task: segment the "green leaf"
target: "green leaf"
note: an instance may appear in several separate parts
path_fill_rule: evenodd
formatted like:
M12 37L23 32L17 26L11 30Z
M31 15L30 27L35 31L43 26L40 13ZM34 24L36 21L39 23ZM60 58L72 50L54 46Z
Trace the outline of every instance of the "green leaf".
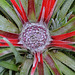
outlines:
M20 0L15 0L19 6L20 6L19 1Z
M2 39L4 40L8 43L14 54L15 55L16 63L22 62L23 61L22 58L19 53L16 49L10 42L11 41L9 41L5 38Z
M66 0L66 1L62 7L59 14L59 18L63 19L66 15L73 2L75 0Z
M75 71L75 61L63 53L61 52L53 53L52 51L50 54L58 60L63 63L69 67L73 70Z
M0 0L0 5L7 13L15 22L21 31L22 24L19 18L11 6L4 0Z
M75 17L73 18L67 22L67 23L56 29L52 31L51 30L51 35L58 35L71 31L72 29L75 30L74 27L75 29L75 23L74 25L75 21Z
M53 75L62 75L62 74L59 69L56 63L53 58L49 52L46 52L44 55L44 61L47 66L48 66L51 71Z
M3 75L5 71L5 68L0 74L1 75ZM2 66L2 68L3 68L3 67Z
M0 16L0 30L6 31L14 33L18 33L18 28L11 22L5 18L1 15Z
M12 70L9 70L9 75L12 75Z
M55 60L61 71L66 75L75 75L75 73L70 69L66 66L57 60Z
M13 53L11 48L0 48L0 60L8 58L14 55L13 54ZM21 53L19 54L26 53L28 52L24 49L25 50L18 48L15 49Z
M38 75L39 74L37 68L36 69L34 75Z
M51 30L54 30L58 28L67 23L69 18L72 13L73 12L68 13L62 21L60 17L59 19L59 12L58 10L55 20L52 18L52 21Z
M4 61L0 61L0 66L4 67L5 68L10 69L16 71L18 71L18 67L14 64L12 64L8 62Z
M0 66L0 73L3 73L1 72L5 69L4 68Z
M36 18L38 18L41 8L42 4L42 0L35 0L35 8L36 14Z
M1 59L7 58L13 55L10 50L10 48L0 48L0 60L3 60Z
M53 14L53 18L54 18L57 12L63 4L65 1L66 0L58 0L56 6Z
M51 74L49 70L49 69L45 63L44 64L44 75L51 75Z
M32 60L30 59L26 59L24 63L23 62L23 66L21 70L20 75L28 75L29 74L29 70L30 70L32 64Z
M62 6L65 2L65 0L57 0L57 3L53 12L52 17L54 19L56 15L57 13L58 15L58 12L61 8ZM50 20L48 27L49 28L51 26L52 20Z
M75 15L75 4L69 11L70 13L72 10Z
M6 13L2 7L0 7L0 10L5 17L6 18L12 22L13 22L12 18Z
M28 9L28 0L21 0L23 6L26 13L27 13Z

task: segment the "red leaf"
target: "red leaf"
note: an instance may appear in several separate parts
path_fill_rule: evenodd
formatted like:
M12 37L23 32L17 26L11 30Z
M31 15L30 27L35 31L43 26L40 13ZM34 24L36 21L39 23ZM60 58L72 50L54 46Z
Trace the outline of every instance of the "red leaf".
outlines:
M52 0L51 2L51 6L49 7L51 7L49 11L49 13L46 19L45 18L45 23L49 24L48 23L52 15L57 2L57 0Z
M51 9L52 10L55 3L55 0L48 0L46 7L45 15L45 19L47 19L48 15L51 13Z
M8 47L10 46L6 43L0 42L0 47ZM20 44L12 44L17 47L22 47L22 45Z
M26 15L23 9L23 7L21 6L22 7L22 11L21 10L15 0L11 0L12 3L16 9L16 8L20 15L20 14L23 20L25 20L25 22L29 21L27 20L27 17L25 16ZM23 12L22 12L23 11Z
M43 13L43 7L45 10L45 14L44 16L43 14L45 23L48 23L52 15L54 9L57 1L55 0L43 0L41 9L40 14L38 20L39 22L41 18Z
M41 9L40 14L38 20L39 21L40 21L42 14L44 6L46 9L47 0L43 0Z
M66 41L55 40L51 41L50 45L51 44L75 44L75 42Z
M22 12L15 0L10 0L19 13L21 16L23 20L24 18L22 14Z
M75 31L68 33L59 35L53 36L51 36L53 40L63 40L70 37L75 36Z
M55 65L55 63L51 56L48 54L44 57L44 59L50 67L52 70L54 74L55 75L61 75L59 71Z
M40 62L38 62L38 69L39 75L44 75L44 71L43 62L43 58L41 53L40 55Z
M13 39L18 39L19 35L14 33L7 32L0 30L0 36L3 37Z
M18 44L19 40L17 39L7 39L13 44ZM3 42L1 43L5 43L7 42L2 39L0 39L0 43Z
M33 14L35 18L35 6L34 2L35 4L34 0L28 0L28 13L27 14L30 20L31 19L33 18L32 15Z
M24 19L25 22L29 22L28 21L26 14L26 13L21 2L21 0L19 0L20 5L22 10L22 12Z
M34 75L34 73L38 63L38 60L37 53L34 54L34 59L33 66L31 72L31 74L29 75Z
M63 41L61 45L60 43L55 44L51 44L51 46L63 48L69 49L75 52L75 47L72 46L64 43Z

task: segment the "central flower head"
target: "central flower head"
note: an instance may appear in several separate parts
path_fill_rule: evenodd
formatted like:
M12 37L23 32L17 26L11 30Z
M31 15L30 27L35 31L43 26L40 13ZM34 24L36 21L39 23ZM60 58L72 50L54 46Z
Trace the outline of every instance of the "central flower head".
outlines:
M47 29L46 25L43 25L39 23L33 23L29 24L26 24L26 25L22 30L20 38L21 36L21 39L20 39L24 47L30 50L32 51L30 52L41 52L45 50L47 45L49 45L51 40L51 39L48 28Z

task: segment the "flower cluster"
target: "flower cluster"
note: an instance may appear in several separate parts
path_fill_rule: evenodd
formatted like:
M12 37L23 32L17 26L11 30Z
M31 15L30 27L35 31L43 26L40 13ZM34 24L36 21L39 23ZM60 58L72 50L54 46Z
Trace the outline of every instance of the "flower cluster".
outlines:
M75 51L75 47L74 47L68 44L74 44L75 42L66 41L64 40L75 35L75 31L68 33L54 36L50 36L50 33L48 27L48 23L52 15L54 8L56 4L57 0L44 0L42 1L42 5L40 13L36 23L30 23L30 22L27 17L26 14L26 13L21 2L21 0L19 0L20 8L18 5L15 0L11 0L12 3L16 12L21 20L23 24L23 26L22 30L20 34L16 34L3 31L0 30L0 35L1 37L5 37L15 46L19 47L23 47L30 50L32 54L33 52L34 56L34 60L32 69L31 74L32 75L34 75L34 73L38 63L39 62L43 64L43 62L42 53L50 47L58 47L73 50L71 51ZM28 0L28 14L29 17L32 13L33 12L35 16L34 0ZM4 40L0 40L0 46L9 46ZM31 2L31 5L29 5L30 4Z

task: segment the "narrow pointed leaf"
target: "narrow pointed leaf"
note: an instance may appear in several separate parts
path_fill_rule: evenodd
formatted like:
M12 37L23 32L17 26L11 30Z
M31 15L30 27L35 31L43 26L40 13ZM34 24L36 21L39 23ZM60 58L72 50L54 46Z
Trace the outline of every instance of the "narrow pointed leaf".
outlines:
M38 19L39 22L40 20L43 12L43 8L46 8L47 0L43 0L42 3L42 5L40 13Z
M13 54L13 53L11 48L0 48L0 60L6 59L14 55ZM24 49L25 50L18 48L15 49L21 53L19 54L26 53L28 52Z
M34 55L34 60L33 65L31 70L31 74L29 75L34 75L36 68L38 64L38 57L36 52Z
M45 63L44 64L44 75L51 75L51 73L49 69Z
M0 37L4 37L10 39L18 39L19 35L17 34L4 31L0 30Z
M54 18L56 14L59 9L63 4L65 1L66 0L58 0L56 6L53 14L53 18Z
M52 0L51 4L50 7L51 5L49 12L47 19L46 18L45 22L48 23L52 15L57 2L57 0Z
M11 43L5 38L2 39L4 40L8 43L14 54L15 55L16 63L24 61L22 59L22 58L19 53Z
M58 53L51 53L51 55L55 57L55 58L69 67L73 70L75 71L75 61L69 57L65 55L65 54L61 52L56 52Z
M62 75L57 66L51 55L48 53L47 52L44 56L44 58L46 65L48 65L53 75Z
M21 7L19 1L19 0L16 1L19 6L20 7L24 10L21 10L26 12L24 13L26 14L24 14L25 16L27 18L23 18L25 19L25 21L24 20L22 18L21 16L15 7L14 8L16 12L22 23L24 26L24 23L28 21L28 17L26 16L27 12L28 5L28 1L24 0L21 0Z
M70 13L72 10L75 15L75 4L69 11Z
M33 0L28 0L28 13L27 14L30 20L34 20L35 21L36 20L35 11L35 1Z
M29 70L30 70L32 64L32 60L30 59L29 59L25 60L25 62L23 64L23 66L21 70L20 75L28 75L29 74Z
M72 45L64 44L62 41L62 44L52 44L52 46L62 48L68 49L74 52L75 52L75 47L71 46Z
M35 70L35 71L34 75L38 75L38 70Z
M0 60L1 60L8 57L12 55L13 54L9 54L11 53L10 48L2 48L4 49L0 49Z
M52 4L53 3L54 3L54 0L48 0L45 10L45 18L47 18L53 7ZM53 1L53 2L52 2L52 1Z
M0 0L0 5L8 14L15 22L21 31L22 24L20 20L15 12L11 6L4 0Z
M5 68L10 69L16 71L18 71L18 67L14 64L12 64L8 62L4 61L0 61L0 66L4 67Z
M24 20L19 13L17 9L13 6L15 11L17 14L23 25L24 25L25 21L24 23Z
M65 41L58 40L54 40L50 43L53 44L62 44L60 45L65 44L75 44L75 42Z
M26 13L23 6L21 2L21 0L19 0L20 5L22 12L24 19L25 22L28 22L28 19L27 18Z
M63 19L67 13L72 4L74 0L66 0L65 4L63 6L60 11L59 16L59 18Z
M24 17L20 8L15 0L11 0L11 1L13 5L17 10L21 16L24 21Z
M10 46L6 43L0 43L0 47L8 47ZM22 46L19 44L13 44L13 46L20 47Z
M42 0L35 0L35 6L36 18L38 18L41 8L42 4Z
M44 75L44 71L43 62L43 58L41 53L40 58L40 62L38 62L38 71L39 75Z
M13 22L13 20L5 11L1 6L0 9L1 13L2 12L4 16L12 22Z
M14 33L18 33L19 32L17 27L11 22L5 18L1 15L0 16L0 30L6 31ZM1 32L0 31L0 33L1 33Z
M61 71L62 72L66 75L75 75L74 71L73 71L63 64L57 60L55 60Z
M68 33L59 35L53 36L51 37L55 40L63 40L73 36L75 36L75 31Z
M17 39L7 39L13 44L18 44L19 40ZM5 43L7 42L2 39L0 39L0 43Z
M19 6L20 6L19 1L20 0L15 0Z
M52 31L51 30L51 35L58 35L68 32L70 32L72 29L75 30L74 27L75 29L75 23L74 25L75 21L75 17L70 20L65 24L60 27L59 28Z
M21 0L23 6L25 11L26 11L26 15L27 14L28 6L28 0Z

